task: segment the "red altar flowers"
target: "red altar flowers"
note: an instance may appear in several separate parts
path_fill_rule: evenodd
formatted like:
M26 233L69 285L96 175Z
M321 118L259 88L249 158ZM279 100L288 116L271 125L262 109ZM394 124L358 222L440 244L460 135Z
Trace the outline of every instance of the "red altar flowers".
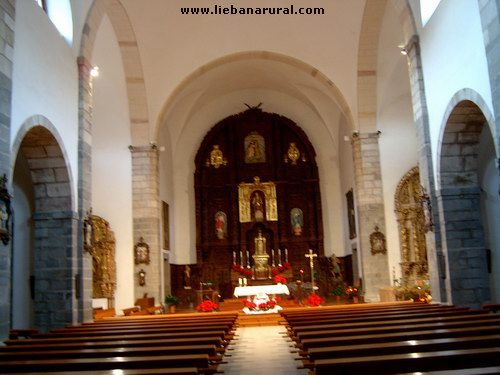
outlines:
M274 278L274 281L279 284L285 284L287 281L285 277L280 275L276 275Z
M252 269L246 268L240 265L235 264L234 263L232 267L234 271L239 273L245 276L247 276L251 277L252 275Z
M307 302L309 306L314 307L320 306L324 301L324 299L319 296L318 295L313 293L312 295L311 293L307 299Z
M196 309L200 312L209 312L218 311L219 305L210 300L205 300L198 305Z
M270 298L268 301L258 303L258 305L251 300L250 300L246 298L242 299L242 303L244 307L248 309L250 311L266 311L274 309L282 299L278 296Z

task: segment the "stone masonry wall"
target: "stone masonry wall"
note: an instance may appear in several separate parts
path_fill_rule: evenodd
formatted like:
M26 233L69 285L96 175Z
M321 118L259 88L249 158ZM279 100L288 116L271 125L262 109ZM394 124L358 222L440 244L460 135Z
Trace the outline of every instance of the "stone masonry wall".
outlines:
M9 179L11 175L11 157L9 152L10 148L9 142L10 138L11 107L12 87L12 75L14 44L15 4L15 0L0 0L0 176L7 175ZM10 326L10 318L11 302L10 298L11 282L11 242L6 247L0 241L0 340L7 339ZM11 181L9 181L7 186L11 187Z
M359 237L360 241L363 284L366 301L379 301L379 288L390 286L390 275L387 254L379 254L371 255L370 234L375 231L375 227L379 226L379 231L385 234L385 221L381 174L378 138L379 133L369 133L367 134L357 134L352 140L354 160L357 203L359 226Z
M157 304L164 302L160 299L161 295L161 276L160 223L159 176L158 149L154 146L149 145L140 147L131 146L132 162L133 219L134 233L134 243L139 242L141 236L149 246L150 250L150 264L135 264L134 273L135 298L140 298L147 292L149 297L154 297ZM146 273L146 285L140 286L138 280L138 273L142 268Z

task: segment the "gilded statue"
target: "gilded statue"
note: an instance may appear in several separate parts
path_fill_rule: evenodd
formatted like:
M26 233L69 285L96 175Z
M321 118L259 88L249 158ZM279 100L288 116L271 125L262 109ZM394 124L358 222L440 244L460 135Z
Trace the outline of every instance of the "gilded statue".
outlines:
M254 267L254 273L253 271L254 278L261 280L264 279L271 278L271 269L269 265L269 256L267 253L266 243L266 239L263 235L261 230L259 228L257 236L254 239L255 251L253 257L255 266Z

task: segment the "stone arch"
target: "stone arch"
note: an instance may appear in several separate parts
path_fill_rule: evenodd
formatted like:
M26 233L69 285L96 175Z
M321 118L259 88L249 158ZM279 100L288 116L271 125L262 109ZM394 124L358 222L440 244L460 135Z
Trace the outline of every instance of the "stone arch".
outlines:
M485 115L482 109L487 110L485 104L474 91L466 89L456 94L450 102L446 115L440 139L438 158L439 203L442 214L441 234L447 259L449 279L448 284L448 294L454 304L477 306L490 300L490 287L488 277L488 268L480 201L481 190L478 178L480 145L481 133L486 126L492 130L491 116Z
M77 292L74 287L78 271L75 241L77 237L77 216L73 208L74 198L69 164L59 136L51 122L42 116L33 116L24 123L14 144L17 158L23 158L31 179L30 183L33 191L34 205L31 215L33 219L33 268L34 324L41 332L75 323L77 308ZM14 248L13 262L16 262L16 254L23 250Z
M121 52L125 76L128 98L131 136L133 145L148 145L150 140L149 131L149 119L145 83L138 45L132 25L124 7L120 0L95 0L89 12L86 22L84 26L80 48L80 57L90 63L95 40L101 20L107 14L115 32L119 47Z

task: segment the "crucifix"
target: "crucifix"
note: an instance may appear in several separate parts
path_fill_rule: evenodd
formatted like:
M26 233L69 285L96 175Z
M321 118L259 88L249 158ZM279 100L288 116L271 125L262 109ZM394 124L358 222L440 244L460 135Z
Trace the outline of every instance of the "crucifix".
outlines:
M317 257L317 254L313 254L313 252L310 248L309 250L309 254L305 254L305 258L309 258L311 271L311 275L312 291L313 295L315 293L314 280L314 258Z

